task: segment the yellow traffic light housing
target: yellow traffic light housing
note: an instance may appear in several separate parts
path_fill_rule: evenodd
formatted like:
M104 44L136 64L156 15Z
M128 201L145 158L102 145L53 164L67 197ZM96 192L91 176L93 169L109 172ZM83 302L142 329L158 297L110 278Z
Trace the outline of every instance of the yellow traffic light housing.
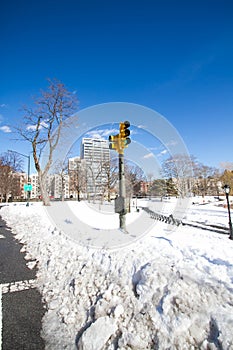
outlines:
M109 149L112 149L116 151L120 154L123 155L124 153L124 148L128 147L128 143L129 145L131 143L131 139L128 137L130 134L130 129L129 131L130 123L129 121L124 121L126 122L121 122L119 126L119 134L115 135L110 135L109 138Z
M115 151L119 152L119 134L115 135L110 135L109 138L109 149L115 150Z
M130 143L131 143L131 139L128 137L124 139L121 139L121 147L122 149L127 148Z
M120 123L120 132L121 144L121 148L123 149L127 147L131 143L131 139L128 137L130 134L130 129L129 131L130 123L129 121L125 121Z
M130 123L129 121L124 121L126 122L121 122L120 125L120 136L121 138L125 138L129 136L130 134L130 129L129 131Z

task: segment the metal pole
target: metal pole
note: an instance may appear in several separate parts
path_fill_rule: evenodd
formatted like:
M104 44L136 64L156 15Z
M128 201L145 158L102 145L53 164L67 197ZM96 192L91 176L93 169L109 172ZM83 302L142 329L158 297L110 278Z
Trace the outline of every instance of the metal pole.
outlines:
M30 182L30 156L28 156L28 185Z
M119 152L119 195L121 199L122 197L122 202L123 204L121 212L119 213L119 217L120 229L121 229L126 232L126 216L125 218L126 212L126 204L125 200L126 196L125 183L124 161L124 154L120 154Z
M26 157L28 157L28 186L30 182L30 155ZM30 196L30 191L27 191L27 197L28 201L26 205L29 206Z
M229 220L229 224L230 234L229 239L233 240L233 235L232 224L231 219L230 208L229 199L229 195L230 194L226 193L227 204L228 210Z

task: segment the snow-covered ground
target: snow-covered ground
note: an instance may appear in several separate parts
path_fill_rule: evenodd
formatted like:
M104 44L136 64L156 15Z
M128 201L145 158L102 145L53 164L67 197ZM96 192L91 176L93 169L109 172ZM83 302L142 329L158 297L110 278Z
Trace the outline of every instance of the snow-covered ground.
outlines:
M60 230L50 218L46 210L39 202L29 206L12 204L1 209L0 213L14 232L19 240L24 243L24 248L27 252L26 257L29 261L35 259L38 267L37 283L48 308L43 320L43 336L46 342L46 349L76 349L76 343L79 349L91 350L106 349L176 349L180 350L201 349L233 349L233 241L225 235L184 226L170 227L161 222L157 222L144 234L120 249L96 249L78 243ZM89 227L97 228L100 236L103 229L113 228L115 234L120 233L116 228L117 221L115 214L103 213L105 207L91 208L81 203L69 202L73 214L77 215L78 220ZM183 217L187 220L228 226L228 216L227 209L219 206L220 202L203 203L200 199L199 204L192 204ZM167 200L161 205L158 200L150 200L146 205L167 215L174 211L175 200ZM133 213L129 221L139 220L140 225L144 217Z

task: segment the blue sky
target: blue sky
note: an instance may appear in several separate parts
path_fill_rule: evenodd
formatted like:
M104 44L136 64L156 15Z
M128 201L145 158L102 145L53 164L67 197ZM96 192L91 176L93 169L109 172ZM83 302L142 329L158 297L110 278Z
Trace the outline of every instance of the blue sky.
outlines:
M148 107L163 115L179 132L191 154L195 156L204 164L218 167L220 162L228 161L233 162L233 24L233 2L229 0L176 1L172 0L116 1L73 0L59 1L19 1L13 0L4 2L1 7L0 29L1 33L0 98L0 153L12 148L24 153L30 152L30 144L14 140L18 137L11 132L22 116L19 110L23 104L31 105L32 97L47 86L46 78L58 78L72 91L77 91L80 110L93 105L109 102L125 102L134 103Z

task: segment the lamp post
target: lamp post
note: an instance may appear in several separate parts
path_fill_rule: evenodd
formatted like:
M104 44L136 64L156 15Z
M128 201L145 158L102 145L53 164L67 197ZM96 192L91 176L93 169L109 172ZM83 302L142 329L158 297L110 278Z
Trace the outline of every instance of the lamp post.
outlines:
M8 150L10 152L15 153L27 158L28 160L28 167L27 182L29 186L30 183L30 155L27 155L17 152L18 151ZM30 196L30 191L27 191L27 202L26 206L29 206Z
M231 218L230 209L229 198L230 190L231 190L230 186L226 184L227 185L224 185L223 189L224 189L226 196L228 210L229 220L229 224L230 234L229 239L233 240L233 234L232 225Z

